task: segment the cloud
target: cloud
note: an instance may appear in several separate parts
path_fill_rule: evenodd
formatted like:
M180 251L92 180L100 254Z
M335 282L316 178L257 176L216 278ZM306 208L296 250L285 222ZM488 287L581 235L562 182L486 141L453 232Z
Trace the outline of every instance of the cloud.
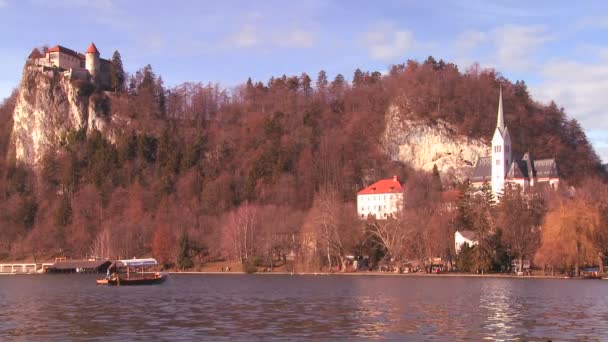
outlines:
M459 35L454 44L454 47L458 55L455 59L463 61L470 61L474 59L469 56L473 54L479 59L479 53L475 50L482 47L484 51L492 51L486 54L485 64L508 71L526 71L535 65L535 55L546 43L556 39L548 33L545 27L536 25L527 26L523 25L504 25L487 32L472 30L466 31Z
M460 34L456 40L455 47L459 52L468 52L476 48L480 45L486 43L488 40L488 34L480 31L469 30Z
M97 0L93 1L85 0L29 0L33 5L46 6L51 6L55 7L57 6L74 8L72 7L87 7L98 10L110 11L116 8L112 0Z
M605 17L585 17L579 20L576 25L576 28L580 30L591 29L608 29L608 16L603 16Z
M31 5L53 8L61 7L62 8L78 12L81 16L85 16L91 20L110 27L118 29L132 29L135 16L128 13L120 9L116 4L114 0L30 0Z
M569 116L577 119L585 130L594 133L591 140L600 153L604 161L608 163L608 121L606 117L608 106L608 59L607 55L601 55L595 63L585 63L569 60L555 60L547 63L541 71L542 81L537 85L531 87L531 91L536 99L546 103L554 99L558 105L564 107Z
M246 25L233 34L228 36L224 45L228 48L250 48L263 46L266 47L276 47L303 48L310 48L314 46L316 42L316 37L314 32L304 30L297 28L280 30L272 29L265 29L251 25ZM285 32L283 33L274 33L276 32Z
M526 26L508 25L496 29L492 34L492 38L496 47L496 61L498 65L509 69L519 71L528 69L532 64L531 58L533 54L547 42L555 39L547 33L545 28L541 26Z
M596 152L601 159L603 163L608 163L608 130L587 130L586 134L589 140L593 145Z
M606 120L606 111L608 107L608 72L608 59L604 58L597 63L587 64L569 60L554 61L547 63L542 70L543 81L533 89L537 98L543 101L549 101L553 99L559 100L559 105L564 106L570 114L578 119L587 128L603 128L608 129L608 120Z
M260 36L256 29L252 25L247 25L232 35L228 39L228 44L240 48L246 48L255 46L261 43Z
M287 32L286 34L275 37L274 41L277 45L286 47L309 48L313 47L315 45L316 39L315 35L312 32L299 29L295 29Z
M0 0L0 8L7 7L8 5L8 0Z
M361 40L362 43L368 51L371 58L379 60L388 61L405 56L415 45L415 41L413 32L409 30L397 29L391 24L382 24L373 28L362 35Z

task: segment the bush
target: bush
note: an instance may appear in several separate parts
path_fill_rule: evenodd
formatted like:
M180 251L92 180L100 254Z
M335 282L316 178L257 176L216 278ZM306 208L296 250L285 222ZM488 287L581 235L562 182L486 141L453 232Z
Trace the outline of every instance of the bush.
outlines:
M244 272L249 274L256 273L257 271L257 266L254 265L256 264L249 262L251 261L244 261L242 267Z

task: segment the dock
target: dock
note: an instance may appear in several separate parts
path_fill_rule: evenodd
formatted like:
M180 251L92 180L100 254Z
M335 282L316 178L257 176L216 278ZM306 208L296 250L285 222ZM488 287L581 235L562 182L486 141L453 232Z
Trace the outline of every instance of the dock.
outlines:
M51 263L12 263L8 264L0 264L0 274L29 274L46 273L47 269L54 265Z

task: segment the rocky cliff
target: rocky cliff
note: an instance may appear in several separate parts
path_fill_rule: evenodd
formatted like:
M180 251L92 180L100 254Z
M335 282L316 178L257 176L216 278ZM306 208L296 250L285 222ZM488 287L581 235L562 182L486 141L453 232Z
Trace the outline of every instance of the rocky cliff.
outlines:
M52 69L44 70L30 66L25 66L19 90L19 94L13 115L12 143L15 149L15 155L17 160L29 165L36 165L48 150L56 148L65 132L72 130L89 129L98 129L102 132L106 130L109 113L109 100L105 94L96 91L92 84L85 81L72 81L60 71Z
M469 177L478 158L489 155L490 151L489 143L455 134L449 124L440 121L433 123L418 120L408 119L403 109L397 106L391 106L386 115L386 127L383 138L386 151L393 160L404 162L419 170L431 171L435 164L444 180L463 180Z

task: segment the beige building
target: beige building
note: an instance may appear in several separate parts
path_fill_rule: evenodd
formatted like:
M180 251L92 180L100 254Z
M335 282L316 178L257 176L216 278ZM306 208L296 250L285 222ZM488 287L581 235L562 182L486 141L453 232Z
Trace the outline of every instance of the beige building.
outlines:
M111 85L111 61L100 58L100 54L94 43L91 43L85 54L80 53L65 47L59 45L46 49L43 54L38 49L34 49L28 58L31 61L38 67L59 69L61 71L72 80L77 79L85 79L89 80L103 88L109 88Z

